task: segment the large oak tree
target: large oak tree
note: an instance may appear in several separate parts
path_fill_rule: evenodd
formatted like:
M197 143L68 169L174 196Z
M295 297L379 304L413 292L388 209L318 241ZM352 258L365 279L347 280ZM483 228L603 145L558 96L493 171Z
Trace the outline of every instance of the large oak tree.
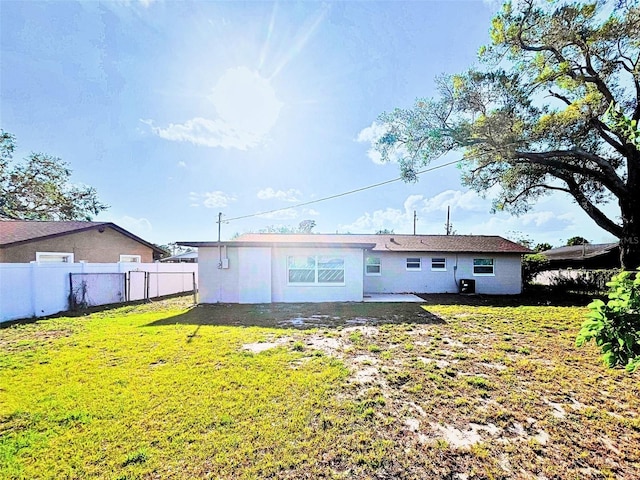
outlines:
M490 44L480 49L481 66L460 74L436 78L439 93L436 98L418 99L413 107L382 114L379 118L386 132L374 143L384 160L398 160L404 179L414 182L419 169L438 157L452 151L463 151L463 183L482 193L495 186L499 192L493 203L494 209L522 214L539 198L552 192L561 192L569 196L601 227L620 239L622 265L626 268L640 267L640 137L637 126L640 119L640 8L635 1L596 1L588 4L523 0L506 3L492 20ZM606 202L617 204L620 214L612 218L601 209Z
M32 153L21 163L13 163L13 154L15 147L15 136L0 129L0 215L10 218L29 220L91 220L92 216L109 207L99 201L95 188L84 185L75 185L70 183L71 170L68 165L59 158L41 153Z

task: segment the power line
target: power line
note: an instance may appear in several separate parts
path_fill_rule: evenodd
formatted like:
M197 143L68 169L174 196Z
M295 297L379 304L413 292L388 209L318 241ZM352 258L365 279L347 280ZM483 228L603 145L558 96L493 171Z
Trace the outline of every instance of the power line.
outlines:
M259 216L309 205L337 198L356 193L370 189L375 188L402 180L402 177L398 177L393 179L359 188L353 190L306 202L286 207L270 210L223 220L224 222L228 222L248 218ZM416 172L416 176L458 163L461 161L459 159L436 166L424 169L420 171Z

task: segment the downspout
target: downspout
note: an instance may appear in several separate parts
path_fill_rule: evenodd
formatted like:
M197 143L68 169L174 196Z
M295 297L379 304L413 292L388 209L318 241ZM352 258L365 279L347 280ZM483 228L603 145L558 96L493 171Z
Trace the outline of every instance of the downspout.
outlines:
M456 253L455 259L456 258L454 267L453 268L453 276L455 285L458 292L460 291L460 286L458 285L457 276L456 277L458 266L458 254Z

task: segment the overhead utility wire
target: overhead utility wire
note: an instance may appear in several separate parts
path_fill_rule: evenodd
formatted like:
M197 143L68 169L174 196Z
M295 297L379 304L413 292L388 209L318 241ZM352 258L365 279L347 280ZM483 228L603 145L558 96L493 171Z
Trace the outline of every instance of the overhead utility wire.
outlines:
M265 211L247 215L221 220L226 223L232 221L259 216L300 207L309 205L333 199L367 190L402 180L402 176L392 179L338 194L286 207ZM416 176L461 162L460 160L457 160L449 162L433 167L432 167L416 172Z

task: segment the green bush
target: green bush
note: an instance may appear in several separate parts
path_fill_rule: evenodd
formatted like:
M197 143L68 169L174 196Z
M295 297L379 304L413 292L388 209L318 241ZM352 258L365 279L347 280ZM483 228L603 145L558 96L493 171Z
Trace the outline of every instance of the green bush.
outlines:
M601 270L572 270L565 275L560 272L555 276L550 279L550 290L555 293L600 294L607 293L609 280L620 271L613 269L603 269Z
M613 276L610 282L606 284L610 288L608 296L609 300L606 304L601 300L595 300L588 305L589 312L577 336L576 345L580 347L593 339L602 352L603 361L610 367L625 366L628 371L632 372L640 366L640 275L625 271Z
M548 269L549 262L547 258L541 254L538 253L534 254L528 254L523 256L522 265L522 282L526 285L531 283L536 274Z

